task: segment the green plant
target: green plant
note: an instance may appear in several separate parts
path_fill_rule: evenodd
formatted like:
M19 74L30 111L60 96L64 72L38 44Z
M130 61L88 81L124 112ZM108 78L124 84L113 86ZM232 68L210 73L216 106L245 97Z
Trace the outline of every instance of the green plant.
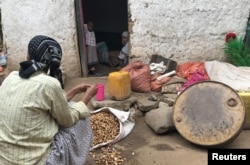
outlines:
M246 45L245 44L242 37L238 37L240 38L230 38L228 42L225 43L224 52L226 55L231 64L235 65L236 66L250 66L250 50L248 46Z

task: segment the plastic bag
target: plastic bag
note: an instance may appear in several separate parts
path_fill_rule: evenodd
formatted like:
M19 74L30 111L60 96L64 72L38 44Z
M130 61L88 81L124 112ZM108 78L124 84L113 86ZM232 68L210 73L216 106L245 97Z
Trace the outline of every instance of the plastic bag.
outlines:
M229 86L238 91L245 91L249 92L250 90L250 76L249 78L250 72L250 67L237 67L231 64L226 62L222 62L214 60L215 61L209 61L205 62L205 68L208 74L210 79L213 81L217 81L225 84Z
M101 143L94 146L90 148L90 151L94 150L101 147L111 144L113 144L119 141L127 136L132 130L134 128L135 122L133 118L133 115L130 114L134 112L129 111L127 112L120 110L109 107L104 107L93 111L91 111L91 115L93 113L97 113L103 111L107 111L112 113L118 119L120 127L119 132L119 134L113 139L106 142Z
M187 62L183 64L177 66L176 71L177 76L184 78L186 78L188 80L194 75L192 74L196 74L198 72L203 75L203 79L205 80L209 80L209 78L206 71L204 62Z

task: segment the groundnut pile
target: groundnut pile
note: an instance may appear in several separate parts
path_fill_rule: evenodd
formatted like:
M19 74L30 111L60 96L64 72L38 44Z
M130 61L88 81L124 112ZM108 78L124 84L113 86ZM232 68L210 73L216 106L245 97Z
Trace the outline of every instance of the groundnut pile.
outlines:
M92 130L93 132L93 141L92 146L112 140L119 134L119 122L117 118L110 112L106 111L99 111L101 112L91 114L90 118Z
M95 154L92 152L90 152L90 154L95 162L95 164L100 165L122 165L124 164L126 159L121 156L121 152L115 149L116 148L112 148L109 146L105 147L103 147L101 148L101 152L99 154Z

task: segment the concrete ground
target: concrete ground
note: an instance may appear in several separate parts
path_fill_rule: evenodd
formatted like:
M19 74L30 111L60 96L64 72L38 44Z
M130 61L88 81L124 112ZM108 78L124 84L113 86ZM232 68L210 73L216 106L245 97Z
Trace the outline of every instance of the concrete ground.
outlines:
M135 126L131 133L126 137L112 146L121 152L121 156L123 157L124 161L121 165L184 165L207 165L207 149L196 145L192 144L181 136L177 131L173 131L162 135L158 135L152 131L145 122L143 116L135 118ZM235 140L231 143L223 147L226 148L241 148L250 149L250 144L249 140L250 134L250 130L242 130ZM91 77L87 78L78 78L74 79L66 80L65 85L65 90L69 89L75 85L81 83L88 83L92 84L97 83L105 83L105 90L107 86L107 77ZM98 163L93 157L93 155L90 155L85 165L97 165ZM73 99L76 101L82 96L79 96ZM97 155L100 151L100 150L93 153Z

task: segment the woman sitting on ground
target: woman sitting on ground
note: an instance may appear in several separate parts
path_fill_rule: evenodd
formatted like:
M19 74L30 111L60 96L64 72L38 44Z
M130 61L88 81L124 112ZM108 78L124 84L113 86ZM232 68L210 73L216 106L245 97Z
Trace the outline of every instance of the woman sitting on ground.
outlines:
M28 45L28 52L27 61L21 62L19 71L14 71L9 74L0 87L0 141L0 164L31 165L29 164L39 165L46 164L74 165L79 164L84 165L91 146L93 137L89 119L90 113L86 105L97 92L97 86L89 84L81 84L74 87L66 93L63 89L62 74L60 66L62 55L62 51L61 47L57 41L47 36L38 35L32 38ZM79 102L69 102L75 95L85 93Z

